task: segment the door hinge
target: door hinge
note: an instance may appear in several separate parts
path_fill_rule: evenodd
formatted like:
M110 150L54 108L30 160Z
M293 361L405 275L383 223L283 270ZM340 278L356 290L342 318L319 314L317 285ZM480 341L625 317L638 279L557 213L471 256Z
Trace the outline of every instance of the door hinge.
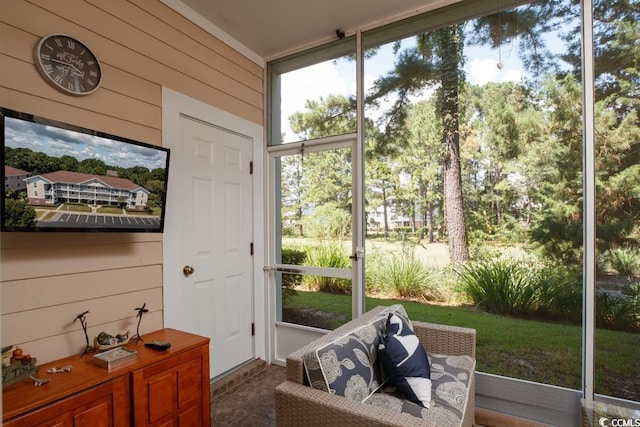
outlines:
M249 171L252 176L253 172L253 161L250 161L249 170Z
M252 323L251 326L251 336L255 336L255 323Z
M250 244L250 255L254 255L254 245L252 241Z

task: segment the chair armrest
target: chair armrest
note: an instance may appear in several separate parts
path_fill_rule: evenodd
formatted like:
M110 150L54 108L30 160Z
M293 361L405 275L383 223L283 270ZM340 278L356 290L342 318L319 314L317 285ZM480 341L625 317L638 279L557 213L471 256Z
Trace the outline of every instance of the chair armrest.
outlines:
M286 358L286 380L300 384L304 384L306 375L304 368L304 364L301 353L296 352L296 353L289 354Z
M424 348L428 352L433 354L450 355L464 355L469 356L475 360L476 354L476 329L415 321L412 321L415 333Z
M435 427L436 423L431 420L425 420L403 413L399 413L350 400L344 397L337 396L289 381L285 381L275 388L276 420L278 427L318 426L324 427L328 424L335 423L342 425L367 427L398 426L426 426Z

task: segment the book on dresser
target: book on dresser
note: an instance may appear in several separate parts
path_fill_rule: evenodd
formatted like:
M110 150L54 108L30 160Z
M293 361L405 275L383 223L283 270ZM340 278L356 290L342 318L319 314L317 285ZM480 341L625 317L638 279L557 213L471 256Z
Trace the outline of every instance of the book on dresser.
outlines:
M121 365L130 361L134 359L138 351L124 347L119 347L117 348L93 355L92 359L95 364L99 366L107 369L111 369Z

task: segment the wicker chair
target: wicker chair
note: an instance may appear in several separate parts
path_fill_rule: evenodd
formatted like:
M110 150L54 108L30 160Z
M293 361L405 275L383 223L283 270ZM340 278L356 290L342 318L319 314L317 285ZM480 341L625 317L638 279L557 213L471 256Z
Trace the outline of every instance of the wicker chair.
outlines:
M312 388L305 384L305 370L303 364L303 355L330 342L354 329L366 324L379 317L386 308L379 306L287 356L287 380L275 388L276 416L277 426L324 426L333 424L337 425L360 426L443 426L435 421L389 410L354 401ZM423 346L428 353L454 356L465 355L475 360L476 331L472 329L412 321L415 333ZM475 377L472 373L469 383L469 393L463 413L462 426L472 426L474 420L475 402Z

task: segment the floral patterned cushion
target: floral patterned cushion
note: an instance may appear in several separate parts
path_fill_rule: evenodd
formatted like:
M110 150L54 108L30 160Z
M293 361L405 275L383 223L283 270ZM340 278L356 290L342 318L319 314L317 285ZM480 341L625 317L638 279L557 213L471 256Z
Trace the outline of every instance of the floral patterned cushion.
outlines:
M306 371L308 384L313 388L325 391L357 401L362 402L378 389L386 380L380 366L377 349L389 312L398 313L403 319L408 319L405 309L400 305L393 305L382 311L380 315L357 328L333 339L324 345L309 352L303 356L304 366Z
M311 387L322 390L357 401L362 402L381 386L381 374L379 364L377 360L377 347L379 340L380 321L365 325L345 336L305 356L305 364Z
M446 407L453 411L461 420L464 415L464 411L469 391L469 382L475 369L475 360L468 356L430 355L431 367L432 395L433 405Z
M465 405L468 398L470 377L475 368L475 363L473 359L467 356L429 355L431 367L432 393L432 400L429 409L424 408L406 399L392 387L383 387L381 391L374 394L364 402L371 405L409 414L417 417L435 421L437 425L443 425L452 426L461 425L464 414Z
M389 390L385 389L381 392L375 393L365 402L373 406L401 413L406 413L416 417L435 421L437 426L456 426L461 425L462 421L453 411L446 407L435 405L429 408L425 408L410 401L404 398L401 394L397 393L391 389Z

